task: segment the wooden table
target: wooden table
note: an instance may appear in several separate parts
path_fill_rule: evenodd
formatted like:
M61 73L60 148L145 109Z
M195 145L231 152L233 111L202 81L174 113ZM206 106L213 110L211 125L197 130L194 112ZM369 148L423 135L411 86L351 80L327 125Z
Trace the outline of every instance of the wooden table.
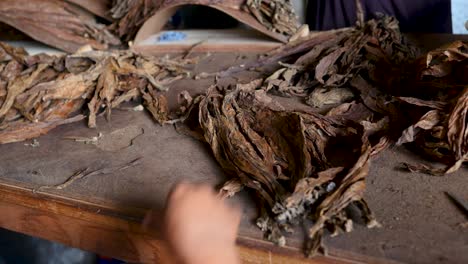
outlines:
M158 234L150 234L142 229L140 223L149 208L161 213L169 188L175 183L181 180L219 184L226 179L212 156L208 147L193 138L180 134L171 126L160 127L152 121L147 113L113 110L111 123L99 118L97 129L88 129L84 122L65 125L38 139L40 147L28 146L24 143L0 145L0 227L60 242L67 245L132 262L157 263L164 250L164 244ZM460 225L468 220L446 197L444 191L454 192L467 199L468 176L466 167L455 174L445 177L433 177L417 174L410 174L396 169L402 161L417 162L420 158L403 148L389 150L373 161L368 180L367 199L383 227L378 229L369 230L358 220L352 233L333 238L327 236L325 243L329 250L329 255L308 259L304 258L301 250L303 235L300 230L288 238L288 246L284 248L277 247L263 240L261 232L253 224L257 212L249 195L245 192L233 199L243 205L244 212L238 240L242 260L246 263L357 263L427 262L468 263L468 230ZM97 175L79 180L61 190L53 189L37 189L41 186L61 184L76 172L86 168L93 170L119 166L141 157L139 165L114 173ZM234 53L208 56L194 70L209 72L248 60L253 57L243 58ZM178 92L189 89L194 94L203 92L214 80L206 79L195 82L191 80L182 80L173 85L169 94L169 100L173 106ZM86 144L63 139L72 136L91 137L103 134L98 145ZM294 105L299 108L304 105Z

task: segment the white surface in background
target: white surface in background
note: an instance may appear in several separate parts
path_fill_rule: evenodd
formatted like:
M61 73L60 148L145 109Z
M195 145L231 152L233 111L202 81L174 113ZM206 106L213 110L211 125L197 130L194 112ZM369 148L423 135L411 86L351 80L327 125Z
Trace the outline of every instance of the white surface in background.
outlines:
M2 41L10 45L17 47L21 47L25 48L27 52L31 55L35 55L41 53L45 53L54 55L63 54L64 54L64 52L57 49L35 41Z
M182 40L178 41L165 41L161 42L158 40L160 35L167 31L162 31L156 34L151 36L145 40L136 44L142 46L149 45L153 45L168 46L176 44L192 45L201 43L202 42L217 43L242 44L254 42L258 43L262 42L267 43L277 44L279 42L268 37L263 34L251 29L247 28L235 28L237 29L207 30L177 30L177 32L181 32L186 34L186 38Z
M454 34L468 34L468 31L465 25L468 21L468 0L452 0L451 4L452 14L452 29Z
M301 22L303 24L305 23L306 17L306 7L307 1L305 0L292 0L292 4L295 12L298 17L300 23Z

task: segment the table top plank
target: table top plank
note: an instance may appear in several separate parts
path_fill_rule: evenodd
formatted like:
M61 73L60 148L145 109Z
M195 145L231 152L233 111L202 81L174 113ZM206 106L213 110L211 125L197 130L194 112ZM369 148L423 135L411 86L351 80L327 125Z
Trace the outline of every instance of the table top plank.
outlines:
M147 113L114 110L110 122L99 117L97 129L90 129L82 122L62 126L39 138L40 147L35 148L19 143L0 145L0 182L5 186L14 186L41 199L64 200L78 211L90 207L98 214L138 224L148 209L160 212L164 205L166 195L173 184L182 180L209 183L215 185L221 184L226 178L214 159L208 147L195 139L179 133L171 126L162 127L154 123ZM467 169L463 168L455 174L445 177L431 177L419 174L410 174L397 169L401 162L420 162L420 158L404 148L388 150L373 161L367 183L366 197L383 228L368 231L358 220L354 232L334 238L325 238L325 244L334 252L345 252L388 260L412 262L417 258L419 262L435 262L468 263L468 242L467 229L460 226L466 219L445 196L444 192L449 191L468 199L466 191L468 184ZM239 236L256 244L261 243L262 235L253 223L257 213L254 203L246 191L232 200L242 205L244 211ZM87 168L94 170L122 165L132 161L141 157L140 164L119 172L85 178L77 181L63 190L40 189L35 194L31 192L41 186L59 184L65 181L77 171ZM214 81L210 79L200 81L184 80L174 84L169 93L169 102L173 105L179 92L186 89L195 94L202 93ZM218 54L205 58L205 66L197 65L196 71L211 71L245 60L237 55ZM97 146L63 139L67 137L93 137L99 133L103 135ZM299 251L302 247L303 236L300 229L288 238L288 245ZM297 102L285 102L297 108L305 107Z

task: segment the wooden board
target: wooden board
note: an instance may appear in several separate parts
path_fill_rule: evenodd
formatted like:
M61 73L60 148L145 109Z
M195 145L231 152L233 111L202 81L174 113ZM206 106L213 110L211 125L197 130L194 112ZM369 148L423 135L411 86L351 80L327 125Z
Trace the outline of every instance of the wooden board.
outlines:
M136 44L131 48L135 51L150 55L166 53L177 53L190 51L193 52L239 52L248 53L246 52L256 53L267 52L275 48L279 47L282 43L274 40L252 29L244 28L238 28L234 29L212 30L180 30L174 31L185 35L186 37L178 41L159 41L160 36L170 31L161 31Z
M34 194L28 190L0 183L0 209L4 213L0 219L0 226L8 229L43 238L56 241L61 243L104 255L136 263L166 263L168 253L166 244L160 239L158 234L151 233L143 229L138 221L128 219L129 211L123 213L122 208L111 210L104 210L101 205L96 205L84 202L72 201L48 195ZM356 263L348 259L367 261L371 260L375 264L383 261L359 255L335 250L328 257L320 256L313 259L306 259L297 249L289 247L281 248L276 248L264 241L240 236L238 240L238 250L243 263L295 263L299 264L312 263L328 263L332 264L343 263ZM115 210L119 210L121 215L117 215Z
M85 249L133 261L152 261L156 259L161 245L157 238L141 232L139 223L146 211L152 208L157 212L161 212L169 189L175 183L182 180L210 183L216 186L224 181L225 177L213 158L207 146L187 136L180 134L171 126L162 127L155 124L146 113L114 110L110 123L100 117L97 129L88 129L84 123L76 123L57 128L47 135L38 138L40 146L35 148L19 143L0 146L0 179L1 183L0 210L9 213L0 217L0 225L7 228L47 238ZM335 238L326 237L325 242L333 258L319 258L311 261L339 262L336 257L350 261L365 262L389 262L393 261L431 263L437 262L468 263L468 242L467 229L459 225L467 220L445 196L444 192L449 191L468 199L466 191L468 181L466 168L448 177L431 177L419 174L409 174L398 169L400 162L418 162L419 158L405 149L392 149L377 158L372 165L366 195L369 204L383 225L381 229L367 230L357 216L355 231ZM303 231L299 230L288 238L288 248L280 249L262 240L262 233L253 225L257 212L248 193L244 192L233 200L243 206L243 216L239 236L240 251L247 263L264 263L271 258L280 264L290 260L305 261L301 256ZM125 164L137 158L142 158L140 165L116 173L81 179L63 190L44 189L33 193L39 186L58 184L63 182L77 171L88 167L93 170ZM242 64L257 57L234 54L219 54L206 57L196 67L197 72L209 72L235 64ZM169 94L169 101L173 106L179 91L188 90L194 94L203 92L214 81L210 79L196 80L183 80L174 84ZM63 139L70 136L95 136L101 132L103 136L99 145L88 145ZM305 107L297 102L283 101L289 107ZM248 76L237 76L239 83ZM259 73L251 73L250 79Z

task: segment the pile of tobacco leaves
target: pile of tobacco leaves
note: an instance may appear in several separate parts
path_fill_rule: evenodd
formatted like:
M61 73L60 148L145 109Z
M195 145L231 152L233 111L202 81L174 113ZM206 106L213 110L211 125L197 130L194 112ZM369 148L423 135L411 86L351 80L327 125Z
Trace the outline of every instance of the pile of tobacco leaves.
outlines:
M60 56L54 56L43 54L28 56L24 49L13 47L0 43L0 144L22 141L39 136L60 125L81 120L87 117L89 127L96 127L96 116L104 113L109 121L112 109L118 107L125 102L141 98L144 104L156 121L162 123L167 120L167 102L161 92L167 91L167 84L190 75L186 68L193 60L146 57L126 51L118 51L108 52L85 49L72 55Z
M169 82L191 75L186 66L191 60L146 57L126 51L102 52L87 49L68 56L27 55L24 50L0 44L0 143L14 142L37 137L59 125L87 118L90 127L95 127L97 114L105 114L109 120L112 109L127 101L141 99L154 118L161 123L173 123L183 121L195 121L199 135L209 144L218 163L232 179L224 185L221 192L230 197L245 187L254 190L259 200L262 213L257 222L267 238L280 245L286 244L285 235L295 227L309 225L307 247L308 254L313 255L322 248L321 239L327 230L334 234L352 231L353 223L345 209L356 205L369 228L379 225L363 197L371 160L392 145L408 144L428 156L446 164L445 168L436 168L423 164L405 164L409 170L437 175L452 173L468 162L468 43L456 42L418 58L416 50L404 41L395 18L384 16L365 22L359 7L356 27L311 34L278 48L255 62L230 68L216 74L219 79L234 73L279 64L280 68L270 72L265 70L266 77L247 83L221 87L217 85L208 88L206 94L193 98L186 92L181 95L181 107L176 120L168 120L168 111L164 93ZM294 97L308 105L307 110L297 111L285 108L275 100L276 96Z

